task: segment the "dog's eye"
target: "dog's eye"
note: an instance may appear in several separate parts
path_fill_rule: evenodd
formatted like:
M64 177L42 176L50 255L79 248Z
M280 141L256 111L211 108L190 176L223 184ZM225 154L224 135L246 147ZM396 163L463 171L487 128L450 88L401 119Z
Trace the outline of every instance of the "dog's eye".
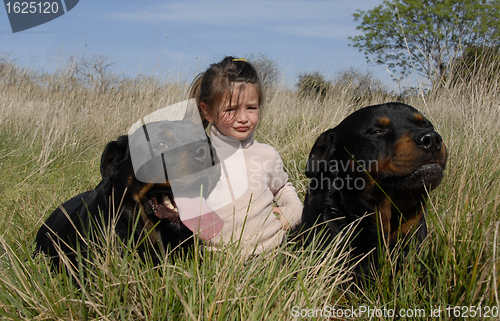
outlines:
M163 150L167 149L168 146L167 145L165 142L161 141L162 142L158 142L155 146L154 148L157 150Z
M388 130L384 129L375 129L371 131L370 134L373 135L382 135L388 132Z

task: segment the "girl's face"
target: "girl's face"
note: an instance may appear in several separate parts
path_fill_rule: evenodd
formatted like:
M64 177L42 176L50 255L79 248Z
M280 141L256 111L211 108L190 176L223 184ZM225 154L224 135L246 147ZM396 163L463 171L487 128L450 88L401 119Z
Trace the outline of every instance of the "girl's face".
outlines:
M203 103L201 103L201 107L205 114L205 118L210 122L213 122L214 124L224 135L235 138L242 141L249 137L253 132L258 122L259 116L259 99L255 85L251 84L236 83L230 101L227 96L221 107L217 119L205 112L207 106ZM244 85L243 89L240 88Z

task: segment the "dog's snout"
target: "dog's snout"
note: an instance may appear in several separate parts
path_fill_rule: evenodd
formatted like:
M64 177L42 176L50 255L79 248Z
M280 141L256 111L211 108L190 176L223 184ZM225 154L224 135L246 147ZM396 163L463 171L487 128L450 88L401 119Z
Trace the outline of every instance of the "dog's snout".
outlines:
M432 152L436 152L440 150L442 145L442 138L437 132L433 131L424 131L419 134L415 137L415 141L418 146L424 149Z

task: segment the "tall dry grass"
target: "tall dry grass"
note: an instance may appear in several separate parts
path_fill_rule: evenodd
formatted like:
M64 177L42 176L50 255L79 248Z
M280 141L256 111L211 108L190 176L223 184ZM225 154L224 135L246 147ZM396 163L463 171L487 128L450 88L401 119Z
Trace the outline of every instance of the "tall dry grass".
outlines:
M500 145L500 87L477 78L465 83L456 83L422 95L405 97L404 101L422 111L433 123L447 145L449 159L444 181L431 195L428 206L429 236L420 252L413 251L398 272L388 258L374 277L373 284L358 288L349 282L349 268L342 259L346 251L344 241L333 242L326 257L314 255L312 250L297 251L286 245L275 252L267 253L249 262L239 260L237 247L207 258L196 254L173 261L168 258L158 269L141 262L133 255L112 255L96 260L92 276L82 288L76 288L68 276L52 274L43 257L31 258L34 235L45 218L61 202L96 185L100 181L99 168L100 155L106 142L126 133L129 126L142 116L173 103L186 99L187 85L182 83L163 83L150 78L125 80L108 90L100 90L81 84L69 73L46 75L34 74L5 62L0 71L0 245L0 316L15 320L42 319L94 319L105 320L128 319L144 320L173 319L207 320L216 319L302 319L293 312L332 306L342 308L365 306L380 309L422 308L427 314L419 319L432 319L429 314L433 308L442 310L438 319L459 319L446 313L447 308L478 306L487 307L499 306L500 270L500 164L499 159ZM279 151L292 182L302 198L308 184L303 172L310 148L321 132L334 126L352 112L364 106L391 101L398 98L383 93L362 97L354 95L348 84L344 87L339 86L322 98L307 97L285 88L277 89L265 104L265 110L257 130L256 139L271 145ZM378 319L365 315L354 319ZM485 319L477 315L468 319ZM388 316L380 319L398 319Z

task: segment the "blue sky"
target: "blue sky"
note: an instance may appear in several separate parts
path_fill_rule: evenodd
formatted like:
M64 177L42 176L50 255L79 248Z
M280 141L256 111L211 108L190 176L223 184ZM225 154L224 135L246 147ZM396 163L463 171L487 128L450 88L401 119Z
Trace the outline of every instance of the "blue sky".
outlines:
M243 56L262 53L275 60L282 69L290 87L294 82L295 76L301 72L318 71L332 79L338 71L353 67L363 71L370 70L385 83L392 84L390 77L383 67L366 64L363 54L350 46L347 37L358 34L352 15L357 9L368 10L382 3L382 0L334 1L260 1L200 1L119 0L81 0L76 7L59 18L34 28L13 34L10 27L6 11L0 8L0 53L11 53L18 64L40 70L52 70L63 64L72 55L109 55L116 63L113 67L113 72L134 77L138 73L149 75L179 77L190 80L195 74L204 70L212 63L220 60L226 55Z

